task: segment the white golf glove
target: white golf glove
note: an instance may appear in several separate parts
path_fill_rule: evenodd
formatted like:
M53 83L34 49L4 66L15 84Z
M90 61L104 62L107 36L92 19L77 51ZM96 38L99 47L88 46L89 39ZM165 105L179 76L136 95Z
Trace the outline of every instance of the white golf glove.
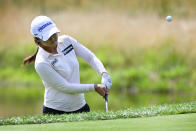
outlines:
M109 90L112 85L111 79L109 75L106 73L105 72L102 76L102 77L101 83L104 84L105 84L105 87L106 85Z

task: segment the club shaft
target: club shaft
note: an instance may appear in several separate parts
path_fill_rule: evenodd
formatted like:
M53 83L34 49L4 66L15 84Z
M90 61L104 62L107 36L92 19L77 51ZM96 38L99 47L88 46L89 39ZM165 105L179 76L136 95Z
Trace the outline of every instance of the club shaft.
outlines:
M108 112L108 102L107 101L105 102L106 106L106 112Z
M108 112L108 94L105 94L105 100L106 108L106 112ZM106 88L107 88L107 87L106 86Z

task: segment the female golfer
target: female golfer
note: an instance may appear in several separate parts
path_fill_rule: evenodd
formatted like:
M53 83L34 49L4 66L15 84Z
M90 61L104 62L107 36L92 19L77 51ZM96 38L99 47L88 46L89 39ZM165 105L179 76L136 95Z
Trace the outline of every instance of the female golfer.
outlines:
M73 38L67 35L63 35L58 37L59 30L54 23L49 17L45 16L38 16L34 18L31 24L31 32L34 38L35 43L38 45L37 51L35 54L24 59L24 65L28 64L35 61L35 67L36 71L42 79L45 89L44 101L43 110L43 114L57 114L74 113L89 112L90 110L89 106L85 101L84 94L85 92L94 91L94 90L99 94L104 97L109 91L111 85L112 85L110 77L107 72L100 60L89 50L78 42ZM77 58L77 56L81 58L95 69L102 77L102 84L80 84L79 64Z

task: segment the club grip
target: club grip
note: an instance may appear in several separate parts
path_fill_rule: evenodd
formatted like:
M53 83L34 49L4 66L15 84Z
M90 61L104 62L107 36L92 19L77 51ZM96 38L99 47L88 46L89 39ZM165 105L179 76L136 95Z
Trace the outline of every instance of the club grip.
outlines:
M108 101L108 94L105 94L105 101L109 102ZM107 86L106 87L107 89Z
M105 94L105 101L108 101L108 94Z

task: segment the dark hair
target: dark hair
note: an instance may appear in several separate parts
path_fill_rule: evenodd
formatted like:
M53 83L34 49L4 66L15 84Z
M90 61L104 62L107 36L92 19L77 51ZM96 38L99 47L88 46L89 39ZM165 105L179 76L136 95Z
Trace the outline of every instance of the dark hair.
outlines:
M38 51L39 47L37 47L37 51L32 55L27 57L23 60L23 64L24 66L33 62L34 62ZM39 38L34 37L34 40L37 45L39 45L39 41L38 43Z
M39 47L38 47L36 52L32 55L27 57L23 60L23 64L24 66L33 62L34 62L38 51Z

